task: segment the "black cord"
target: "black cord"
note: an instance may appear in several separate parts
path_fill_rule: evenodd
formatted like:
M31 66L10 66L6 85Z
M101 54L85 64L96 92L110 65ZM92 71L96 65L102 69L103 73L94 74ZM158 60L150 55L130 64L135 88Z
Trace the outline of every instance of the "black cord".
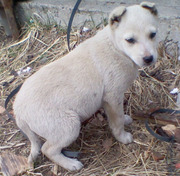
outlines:
M70 45L70 35L72 23L76 12L78 8L80 3L81 3L81 0L77 0L77 1L74 7L69 20L67 32L67 41L69 52L71 50Z
M156 133L150 128L148 118L147 118L145 122L145 125L148 132L153 136L158 139L162 141L169 142L173 142L175 140L173 136L169 137L167 137L159 135Z
M169 142L170 144L168 145L167 152L166 160L168 175L172 176L176 176L177 175L175 169L173 165L173 149L172 149L174 145L175 141L175 140L174 136L168 137L166 137L159 135L152 130L149 126L149 117L148 117L145 122L145 125L147 130L151 135L160 140L164 142ZM155 111L150 114L150 116L151 118L154 114L159 113L167 113L176 114L180 113L180 111L171 109L159 109ZM169 160L171 161L168 161Z
M12 115L8 112L7 107L8 104L12 97L16 94L17 94L17 93L20 89L22 85L21 83L20 85L13 90L8 96L5 101L4 108L5 106L6 113L9 119L10 119L15 122L15 120Z

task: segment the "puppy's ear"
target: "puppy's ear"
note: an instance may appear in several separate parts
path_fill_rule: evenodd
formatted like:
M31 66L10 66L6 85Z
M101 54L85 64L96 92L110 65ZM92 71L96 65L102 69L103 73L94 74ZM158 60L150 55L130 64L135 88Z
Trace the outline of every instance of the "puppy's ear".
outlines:
M158 12L155 6L155 3L147 2L142 2L140 5L140 6L149 10L150 10L150 11L153 15L157 16Z
M122 17L125 13L126 12L126 8L123 6L121 6L116 8L110 13L109 18L109 24L112 28L116 28L119 24L119 22L120 22Z

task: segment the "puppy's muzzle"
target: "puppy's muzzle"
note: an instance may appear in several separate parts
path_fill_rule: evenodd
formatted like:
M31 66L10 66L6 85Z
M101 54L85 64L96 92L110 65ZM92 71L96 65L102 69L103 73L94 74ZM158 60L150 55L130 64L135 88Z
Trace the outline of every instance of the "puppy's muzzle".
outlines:
M154 58L151 54L150 56L147 56L143 57L143 61L148 65L150 65L152 62L153 64Z

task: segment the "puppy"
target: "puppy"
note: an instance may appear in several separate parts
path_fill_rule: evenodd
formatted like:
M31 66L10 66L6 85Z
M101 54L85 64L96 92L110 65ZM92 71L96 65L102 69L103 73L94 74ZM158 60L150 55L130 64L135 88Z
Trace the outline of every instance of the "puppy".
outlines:
M103 30L99 32L93 37L87 40L81 44L75 49L65 56L43 67L38 71L26 80L18 93L13 106L17 124L20 129L27 135L31 143L31 151L28 160L30 166L37 157L40 151L55 163L70 171L82 169L83 165L80 161L66 157L61 152L62 149L68 146L77 139L80 131L81 122L86 120L100 108L103 107L108 117L109 125L115 138L120 142L127 144L133 141L132 135L124 130L124 125L132 122L132 119L123 113L123 101L124 93L136 78L138 74L138 68L150 65L156 61L157 57L156 44L157 22L157 11L153 3L143 3L128 7L118 7L112 11L109 17L109 24ZM46 141L42 146L38 136L43 137Z

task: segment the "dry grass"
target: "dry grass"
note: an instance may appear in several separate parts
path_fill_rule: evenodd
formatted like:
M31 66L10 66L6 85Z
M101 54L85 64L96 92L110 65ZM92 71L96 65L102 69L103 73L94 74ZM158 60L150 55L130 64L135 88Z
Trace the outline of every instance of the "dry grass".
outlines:
M128 107L131 108L128 112L134 112L143 111L147 112L151 108L163 108L161 107L168 108L176 108L176 96L171 95L170 92L173 88L180 88L180 83L179 85L180 77L180 61L178 61L178 48L176 44L171 41L164 41L160 43L159 48L159 56L158 61L155 65L148 68L142 69L140 71L140 75L138 79L136 80L128 93ZM142 96L143 94L147 96Z
M120 144L113 138L108 126L106 118L98 114L96 118L92 118L88 124L83 126L79 139L68 148L72 150L80 150L82 155L80 159L83 163L85 167L79 172L70 173L59 167L58 175L71 176L102 176L100 175L125 176L135 175L142 176L163 176L168 175L168 166L166 162L166 157L169 160L167 153L168 144L157 140L149 134L146 130L143 122L137 120L130 126L126 127L128 131L132 132L134 137L134 143L127 145ZM10 42L5 36L2 30L0 30L1 39L0 48L0 89L1 103L3 103L9 92L15 88L40 67L61 57L68 52L66 41L66 31L53 26L46 27L35 23L28 25L27 24L22 33L21 38L18 42ZM180 88L179 81L180 63L178 60L178 46L172 41L165 41L160 44L159 51L160 56L157 64L149 68L141 69L139 78L134 83L125 96L125 112L132 115L141 111L148 113L152 108L175 108L176 101L176 97L168 93L175 87ZM0 151L1 154L6 151L28 156L30 146L29 141L24 139L14 123L5 119L5 113L0 120L1 124L0 135L1 140L0 143L1 146L13 146ZM54 164L42 155L38 159L35 170L28 171L23 175L52 175L51 170ZM73 32L71 38L71 47L75 46L85 39L95 34L96 29L90 32L80 35L80 31ZM153 160L153 152L159 152L165 158L159 161ZM28 74L23 74L17 75L17 72L30 66L33 70ZM173 154L177 155L180 147L176 144L173 149ZM178 159L176 155L173 162L177 162Z

